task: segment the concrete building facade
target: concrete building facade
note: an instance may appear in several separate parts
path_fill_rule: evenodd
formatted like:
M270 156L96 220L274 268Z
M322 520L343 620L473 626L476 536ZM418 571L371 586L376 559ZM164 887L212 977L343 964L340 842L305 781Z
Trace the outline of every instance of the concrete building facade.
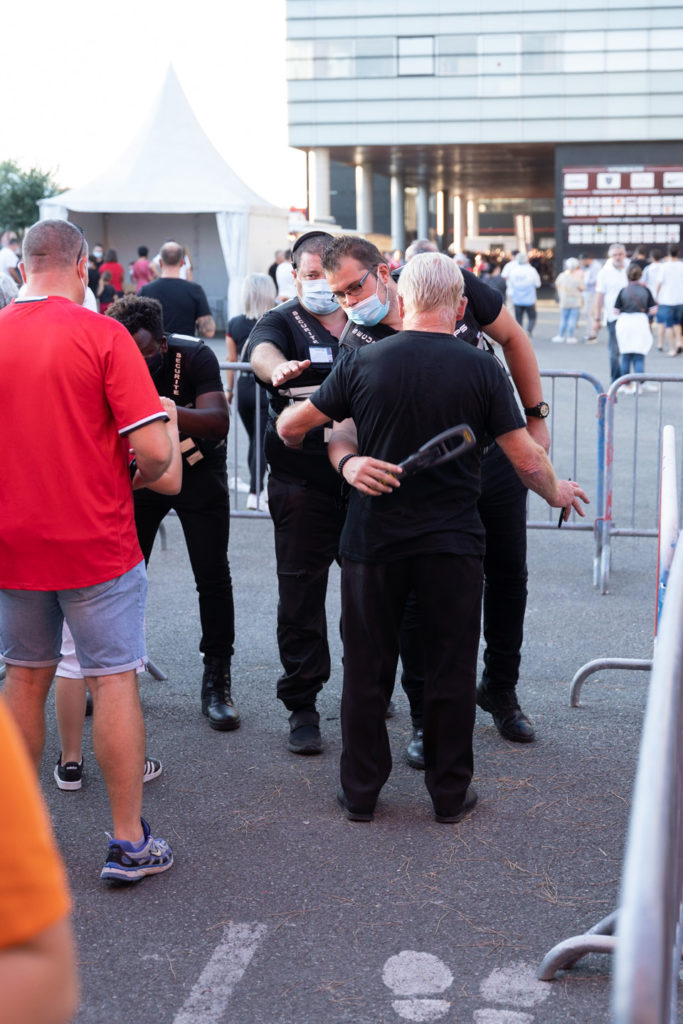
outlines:
M683 12L679 0L493 0L484 3L444 0L287 0L289 143L309 154L309 206L312 219L336 218L345 227L368 233L387 232L394 247L403 248L411 237L430 235L442 244L481 243L495 234L493 212L505 213L518 238L530 245L552 237L563 255L589 248L600 254L617 233L621 242L653 244L680 239L683 209Z

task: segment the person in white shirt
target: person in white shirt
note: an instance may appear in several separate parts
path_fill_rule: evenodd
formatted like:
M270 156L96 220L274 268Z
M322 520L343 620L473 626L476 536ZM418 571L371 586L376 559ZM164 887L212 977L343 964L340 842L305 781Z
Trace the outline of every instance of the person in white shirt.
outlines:
M285 260L278 264L275 271L277 294L279 302L283 302L296 297L296 287L293 275L293 266L291 260L291 250L285 251Z
M538 272L528 261L528 255L524 252L518 252L506 275L508 292L514 307L515 318L521 327L525 313L527 317L527 335L531 337L536 321L536 299L537 289L542 285Z
M0 251L0 274L7 276L19 287L22 283L18 268L19 258L19 241L15 232L11 231L5 231L0 239L1 246Z
M658 336L658 349L663 348L664 333L668 332L669 342L668 356L672 357L683 352L683 334L682 330L683 310L683 264L679 258L679 244L671 244L669 248L669 259L661 263L661 274L657 290L654 294L658 304L657 322Z
M619 243L615 243L608 249L608 259L598 273L596 284L594 319L594 333L597 334L601 324L603 312L608 333L608 348L610 363L611 382L615 381L621 374L620 368L621 364L616 335L616 320L615 301L620 292L628 283L626 268L627 255L625 247Z

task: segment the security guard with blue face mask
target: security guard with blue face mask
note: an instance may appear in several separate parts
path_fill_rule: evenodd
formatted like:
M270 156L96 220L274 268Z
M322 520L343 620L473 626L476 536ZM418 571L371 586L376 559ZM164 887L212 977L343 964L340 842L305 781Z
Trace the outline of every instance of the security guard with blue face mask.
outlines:
M263 445L269 469L268 492L269 510L273 520L279 594L277 621L277 639L283 671L277 682L277 695L290 713L288 749L296 754L313 755L323 751L315 698L331 673L325 602L329 567L338 554L338 543L345 515L339 479L327 457L325 428L309 433L299 451L287 448L276 433L275 421L285 407L314 393L331 370L339 352L339 339L347 323L347 316L333 296L322 269L321 255L333 237L325 231L311 231L299 237L292 247L292 268L298 296L265 313L251 332L246 352L255 374L269 396L269 418Z

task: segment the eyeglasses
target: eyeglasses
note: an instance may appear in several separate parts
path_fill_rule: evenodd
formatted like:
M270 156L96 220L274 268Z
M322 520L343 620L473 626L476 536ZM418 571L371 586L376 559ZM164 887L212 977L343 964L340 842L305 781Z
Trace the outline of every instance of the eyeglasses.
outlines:
M354 297L358 295L362 290L368 276L371 274L375 277L377 276L374 269L370 267L358 282L349 286L345 289L341 291L336 291L332 293L340 304L345 304L349 296Z

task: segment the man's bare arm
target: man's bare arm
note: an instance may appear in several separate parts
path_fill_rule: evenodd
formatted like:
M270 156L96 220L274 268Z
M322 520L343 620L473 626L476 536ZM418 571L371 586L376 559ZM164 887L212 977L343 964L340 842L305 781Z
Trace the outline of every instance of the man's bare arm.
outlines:
M576 482L567 480L558 480L553 467L542 447L534 442L525 429L518 429L499 436L495 439L512 464L524 484L547 501L550 506L565 509L564 519L567 520L573 507L581 517L586 515L579 501L589 503L588 497Z
M271 384L276 387L300 375L304 370L310 366L310 360L287 360L280 349L275 344L264 342L257 345L251 353L250 361L256 377L263 382Z
M229 428L229 412L225 393L221 390L220 392L209 392L196 397L196 408L177 407L178 421L179 430L194 437L219 440L227 436Z
M131 432L128 436L129 443L134 452L137 466L145 485L152 483L160 478L170 465L173 453L172 445L164 421L156 420Z
M503 307L498 317L490 324L483 326L482 330L502 347L509 370L524 408L532 408L544 399L537 358L530 339L508 310ZM527 417L527 428L535 441L548 451L551 443L546 421L537 417Z
M292 448L301 448L306 433L320 426L329 421L329 417L317 409L310 400L306 400L290 406L281 413L276 424L278 434L286 446Z
M169 465L162 475L149 487L157 493L172 495L178 494L182 486L182 460L178 430L177 417L177 408L174 402L166 397L161 396L160 401L169 418L165 425L168 436L172 446L172 457ZM132 483L133 490L143 488L145 483L139 470L136 470Z
M215 335L216 327L214 319L211 315L208 315L197 318L196 322L196 331L199 336L207 338L211 338Z
M23 943L3 949L0 954L0 1024L14 1024L39 1021L43 1024L65 1024L73 1018L78 1007L79 991L73 930L70 919L62 919Z

